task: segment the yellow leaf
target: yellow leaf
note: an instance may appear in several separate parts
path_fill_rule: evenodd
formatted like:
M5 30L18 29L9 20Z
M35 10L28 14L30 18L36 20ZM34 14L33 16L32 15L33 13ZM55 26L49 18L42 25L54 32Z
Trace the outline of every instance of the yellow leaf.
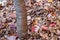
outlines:
M52 2L54 0L48 0L48 2Z

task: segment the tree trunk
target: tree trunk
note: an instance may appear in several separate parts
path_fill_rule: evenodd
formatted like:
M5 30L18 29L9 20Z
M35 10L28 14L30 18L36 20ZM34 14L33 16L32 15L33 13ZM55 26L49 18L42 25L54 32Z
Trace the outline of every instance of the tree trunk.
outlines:
M16 10L17 14L16 12L17 18L17 29L20 40L22 40L22 38L20 38L24 36L27 37L25 36L27 33L27 14L25 4L24 0L14 0L14 2Z

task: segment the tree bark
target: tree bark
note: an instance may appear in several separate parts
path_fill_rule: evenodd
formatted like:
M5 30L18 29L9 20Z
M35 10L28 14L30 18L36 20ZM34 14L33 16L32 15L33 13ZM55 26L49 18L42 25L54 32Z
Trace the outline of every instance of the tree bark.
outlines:
M16 12L17 18L17 27L18 35L20 40L24 40L22 38L23 36L27 37L25 36L27 33L27 13L24 0L14 0L14 2L16 10L17 14Z

